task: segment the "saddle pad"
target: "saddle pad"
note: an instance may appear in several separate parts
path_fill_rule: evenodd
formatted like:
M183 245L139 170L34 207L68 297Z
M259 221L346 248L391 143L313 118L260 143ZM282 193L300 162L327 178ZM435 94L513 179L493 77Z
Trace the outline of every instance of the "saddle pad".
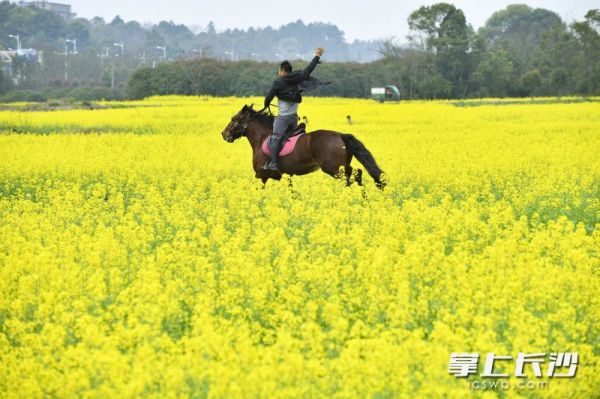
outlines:
M299 138L305 134L303 133L301 134L295 135L287 139L281 150L279 154L280 156L284 156L288 155L292 153ZM263 152L268 156L270 156L271 152L268 146L268 143L270 139L271 135L270 135L263 141L262 148Z

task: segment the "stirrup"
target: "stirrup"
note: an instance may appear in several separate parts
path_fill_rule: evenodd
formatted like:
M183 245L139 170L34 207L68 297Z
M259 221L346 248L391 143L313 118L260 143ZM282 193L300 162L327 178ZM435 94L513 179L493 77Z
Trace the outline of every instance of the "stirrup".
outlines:
M267 170L280 171L277 164L275 163L270 160L265 163L265 164L262 168L263 170Z

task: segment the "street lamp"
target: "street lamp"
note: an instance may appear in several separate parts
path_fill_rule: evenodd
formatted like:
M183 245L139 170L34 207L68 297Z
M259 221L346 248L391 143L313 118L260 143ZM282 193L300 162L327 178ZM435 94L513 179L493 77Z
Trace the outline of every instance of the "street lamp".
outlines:
M227 54L231 56L231 61L234 61L234 51L232 50L230 51L225 51L225 54Z
M163 51L163 59L166 59L166 46L156 46L156 48Z
M20 50L21 48L20 37L17 33L17 35L9 35L10 38L15 38L17 42L17 50Z
M67 44L68 43L72 43L73 45L73 54L77 54L77 43L76 39L66 39Z
M124 51L124 43L122 40L120 43L116 43L115 41L114 46L120 47L121 49L121 57L123 57Z
M65 49L64 53L55 52L56 54L63 55L65 56L64 65L64 80L67 81L68 81L68 45L66 41L65 44Z
M101 58L101 65L103 68L104 64L104 58L109 57L109 49L108 47L104 47L103 46L102 51L100 54L96 54Z

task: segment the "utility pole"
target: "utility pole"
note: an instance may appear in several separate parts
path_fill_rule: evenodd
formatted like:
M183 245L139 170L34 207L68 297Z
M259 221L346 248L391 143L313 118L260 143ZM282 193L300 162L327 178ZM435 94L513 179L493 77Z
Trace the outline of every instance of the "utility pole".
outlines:
M110 88L113 89L115 88L115 60L111 59L110 62Z
M140 65L145 65L146 63L146 56L145 49L144 49L140 58L141 58L142 61L141 61Z
M21 63L18 63L17 68L17 81L19 86L21 85L22 81L22 67ZM10 38L12 38L16 39L17 43L17 55L21 49L20 37L18 33L17 35L9 35Z
M110 56L110 49L107 47L103 47L103 52L99 55L101 58L101 66L102 71L100 79L104 76L104 58L110 57L110 77L111 81L110 84L111 88L114 88L114 58Z
M101 59L101 66L103 70L104 64L104 58L109 56L109 49L107 47L103 47L103 52L99 55Z
M114 43L114 46L116 46L120 48L121 50L121 58L120 63L121 69L124 69L124 42L122 41L119 43Z
M65 49L64 53L65 57L64 68L64 77L66 83L68 80L68 47L66 42L65 45Z
M56 52L54 53L60 55L64 55L65 58L64 63L64 78L65 82L68 81L68 45L69 44L65 43L65 49L64 53Z
M115 59L111 58L111 89L114 89L115 82L114 69L114 60Z
M64 54L65 58L64 67L64 79L66 83L68 80L68 44L71 43L73 44L73 54L77 54L76 39L65 39L65 47Z

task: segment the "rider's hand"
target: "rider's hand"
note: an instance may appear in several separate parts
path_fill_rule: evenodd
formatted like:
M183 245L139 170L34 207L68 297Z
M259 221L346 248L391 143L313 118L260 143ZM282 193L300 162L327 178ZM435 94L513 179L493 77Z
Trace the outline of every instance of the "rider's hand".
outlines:
M320 57L324 52L326 50L322 47L318 47L315 51L315 55L316 55Z

